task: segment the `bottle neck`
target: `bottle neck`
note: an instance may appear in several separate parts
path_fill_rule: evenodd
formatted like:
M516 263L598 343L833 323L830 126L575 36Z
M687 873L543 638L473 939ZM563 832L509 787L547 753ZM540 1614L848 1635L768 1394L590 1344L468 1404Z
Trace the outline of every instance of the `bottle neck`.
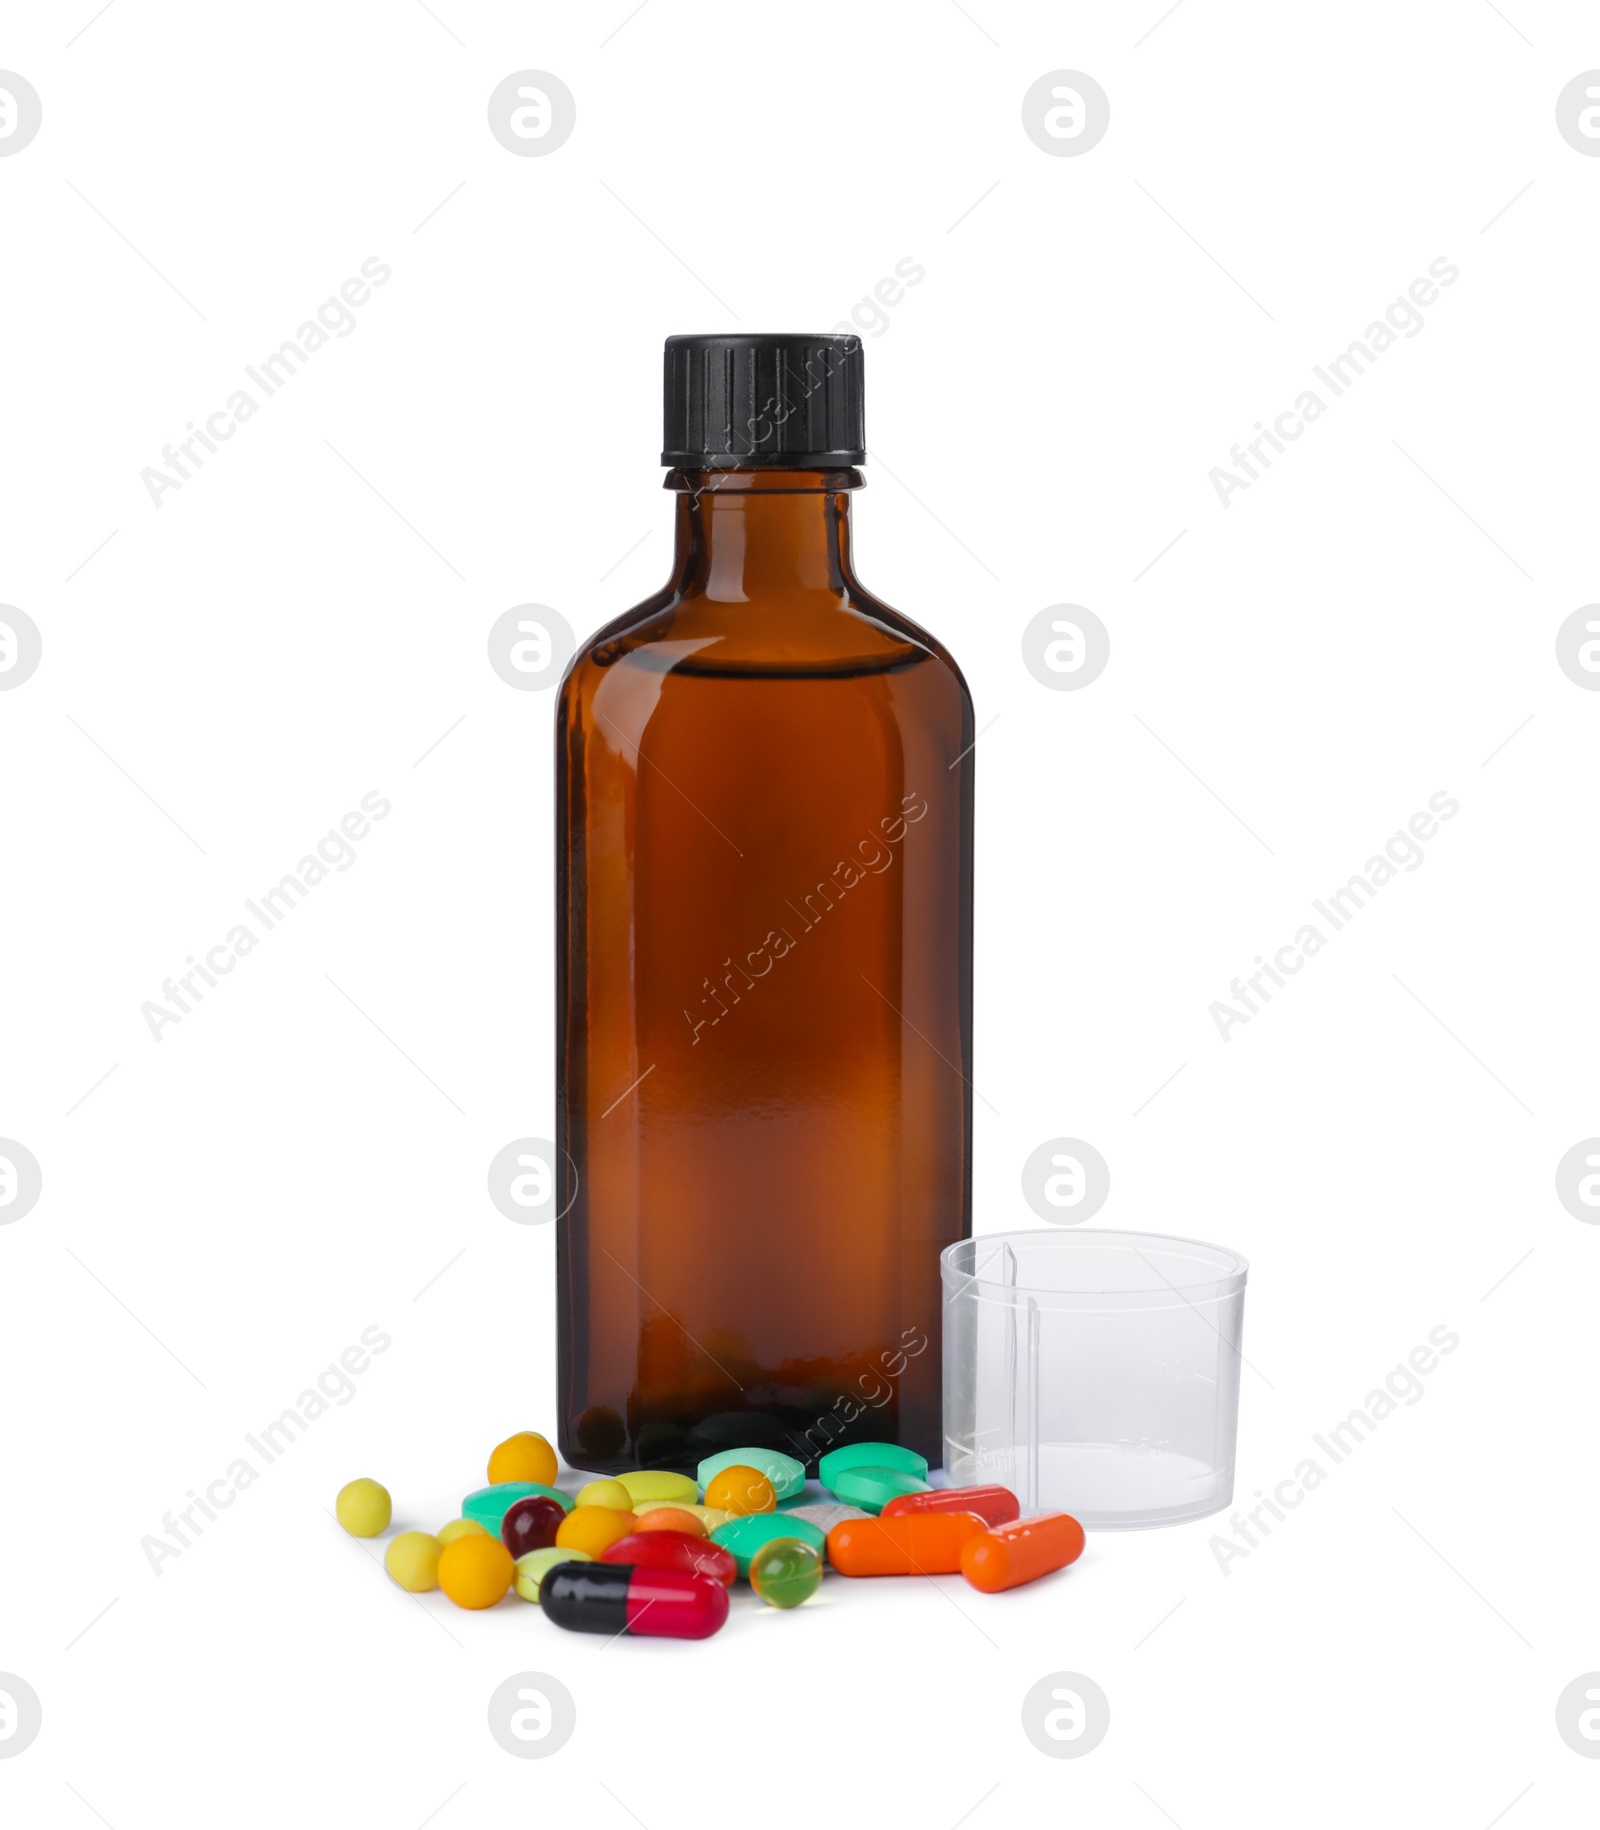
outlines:
M848 590L851 578L849 491L861 485L859 472L780 470L706 471L675 470L665 485L677 492L675 587L681 592L733 604L813 592L836 596Z

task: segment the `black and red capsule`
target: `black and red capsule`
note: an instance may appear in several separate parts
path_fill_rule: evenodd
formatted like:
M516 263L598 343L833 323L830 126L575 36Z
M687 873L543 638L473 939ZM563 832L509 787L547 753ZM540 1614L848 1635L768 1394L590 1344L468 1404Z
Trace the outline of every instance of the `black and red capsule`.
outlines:
M539 1603L545 1614L557 1625L570 1630L609 1635L627 1634L694 1639L709 1637L723 1627L729 1612L728 1590L721 1581L685 1571L629 1565L574 1562L556 1565L547 1572L540 1586Z

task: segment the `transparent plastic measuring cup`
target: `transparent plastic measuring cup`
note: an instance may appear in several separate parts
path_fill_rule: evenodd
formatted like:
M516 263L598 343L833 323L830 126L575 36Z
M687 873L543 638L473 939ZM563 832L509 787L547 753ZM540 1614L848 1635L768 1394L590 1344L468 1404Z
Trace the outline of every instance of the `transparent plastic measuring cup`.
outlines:
M942 1252L945 1467L952 1485L1000 1482L1016 1491L1024 1513L1065 1509L1090 1528L1140 1528L1199 1518L1224 1508L1232 1499L1247 1261L1225 1247L1151 1233L1092 1230L1051 1230L992 1235L957 1242Z

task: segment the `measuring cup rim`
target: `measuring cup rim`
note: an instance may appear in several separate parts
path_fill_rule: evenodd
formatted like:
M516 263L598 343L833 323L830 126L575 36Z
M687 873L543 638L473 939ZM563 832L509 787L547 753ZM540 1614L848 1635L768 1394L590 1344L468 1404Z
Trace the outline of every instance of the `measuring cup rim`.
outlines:
M962 1289L997 1294L1003 1301L1031 1295L1044 1298L1105 1297L1136 1297L1201 1290L1226 1296L1244 1288L1248 1277L1248 1260L1236 1250L1212 1242L1143 1230L1050 1228L978 1235L952 1243L941 1252L941 1270L946 1281L960 1280ZM1050 1250L1095 1247L1136 1251L1141 1241L1163 1248L1177 1247L1208 1255L1210 1264L1193 1276L1175 1281L1150 1264L1151 1281L1134 1286L1087 1280L1063 1288L977 1276L959 1262L962 1253L975 1253L984 1247L1049 1245Z

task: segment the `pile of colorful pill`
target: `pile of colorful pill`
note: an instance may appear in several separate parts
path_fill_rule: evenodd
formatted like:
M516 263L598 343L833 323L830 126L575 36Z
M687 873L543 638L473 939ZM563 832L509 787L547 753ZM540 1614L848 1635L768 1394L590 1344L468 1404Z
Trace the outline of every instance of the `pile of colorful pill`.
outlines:
M991 1593L1019 1586L1075 1562L1085 1546L1083 1528L1065 1512L1022 1519L1016 1496L1002 1485L934 1489L923 1457L895 1444L858 1442L822 1456L816 1475L828 1498L808 1499L804 1463L768 1448L732 1448L700 1462L696 1477L665 1470L639 1470L590 1481L573 1495L556 1486L558 1457L545 1437L525 1430L502 1442L488 1458L488 1484L464 1497L462 1515L434 1534L403 1530L387 1545L384 1564L395 1584L415 1594L437 1588L463 1609L489 1608L513 1591L561 1627L587 1632L703 1639L719 1630L729 1615L729 1589L743 1577L766 1605L795 1608L816 1593L827 1566L845 1577L962 1574L974 1588ZM371 1539L389 1529L391 1497L379 1482L361 1478L341 1489L336 1504L337 1521L352 1535Z

